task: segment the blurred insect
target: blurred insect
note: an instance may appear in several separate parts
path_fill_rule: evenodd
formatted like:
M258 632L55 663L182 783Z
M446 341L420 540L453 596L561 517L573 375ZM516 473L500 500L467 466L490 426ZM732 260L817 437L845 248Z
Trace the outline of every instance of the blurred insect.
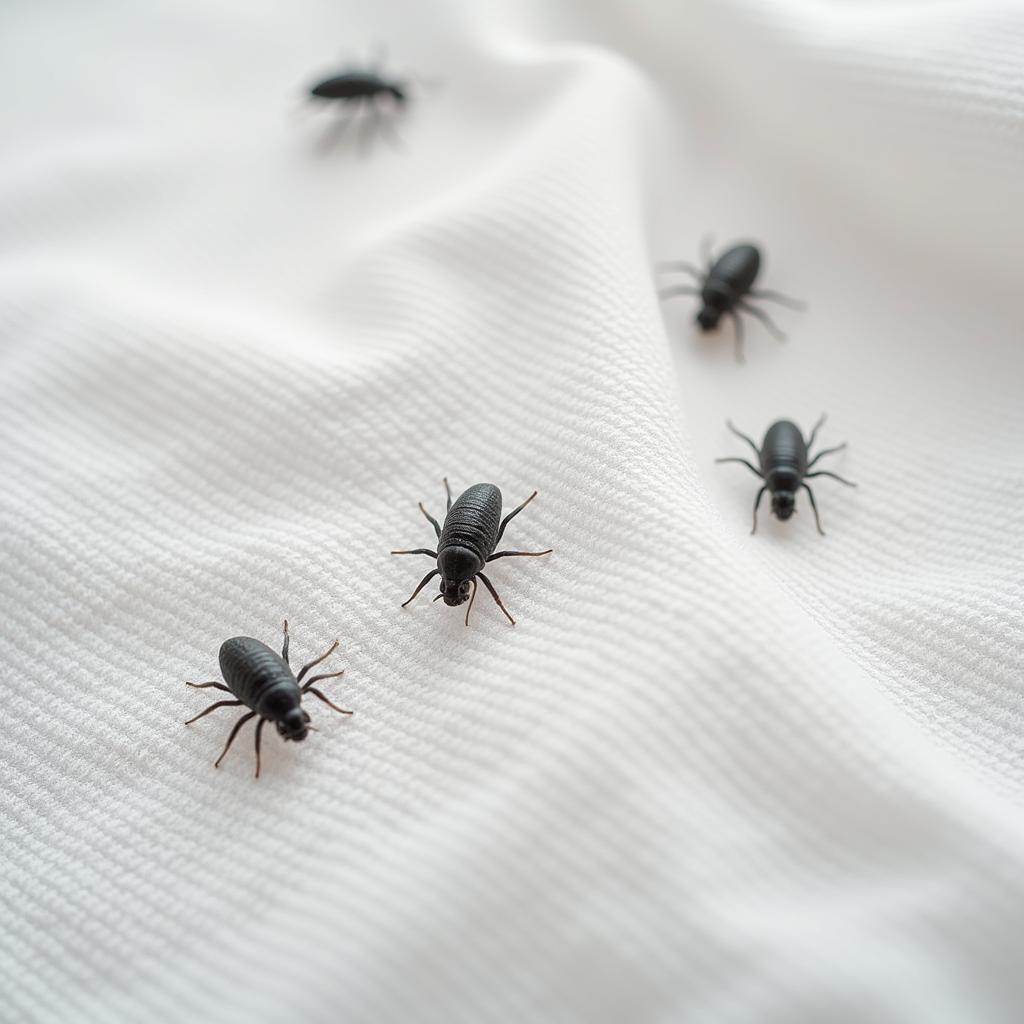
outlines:
M749 304L748 298L773 300L797 310L806 308L804 303L770 290L753 290L753 285L759 273L761 261L760 251L753 244L742 244L731 247L715 260L711 251L711 239L707 238L702 244L702 253L706 266L704 272L685 260L662 263L659 268L681 270L693 275L698 280L698 285L683 285L661 290L658 296L663 299L678 295L694 294L701 296L702 306L695 318L702 331L715 329L724 315L732 316L735 327L735 354L737 362L743 362L743 324L738 311L749 313L761 321L778 340L783 341L786 337L765 312Z
M352 68L320 81L309 89L310 97L316 100L332 101L346 111L351 110L354 114L339 121L329 140L330 144L336 143L359 109L368 108L370 115L369 120L364 121L359 143L364 144L369 140L369 132L375 128L397 147L400 143L391 123L381 116L382 102L392 104L396 110L402 109L408 101L409 82L389 78L380 70L384 62L382 53L369 69Z
M236 637L226 640L219 650L219 664L226 684L216 681L185 684L195 688L215 688L229 693L237 699L218 701L184 723L188 725L221 707L245 706L251 710L237 720L215 765L219 766L243 725L259 715L255 733L256 777L260 775L260 749L262 728L268 720L274 722L279 734L284 740L303 741L310 730L317 731L309 724L311 716L301 707L302 697L310 693L339 713L350 716L353 712L334 705L315 685L318 681L343 676L344 671L315 675L302 685L302 680L308 671L331 655L338 646L337 639L324 654L303 666L296 677L289 666L289 626L285 619L283 646L280 656L261 641L248 637Z
M742 463L764 481L755 499L752 534L756 531L759 504L766 490L771 492L771 511L779 519L785 521L794 513L796 493L799 488L806 490L813 510L818 531L824 537L814 495L805 480L821 476L831 477L852 488L857 485L828 470L810 471L821 457L846 449L846 443L823 450L809 460L809 453L819 429L827 419L823 413L806 443L799 428L791 421L785 419L774 422L766 433L760 450L751 438L741 432L728 420L727 425L731 431L750 445L758 459L759 469L745 459L733 457L715 459L717 463L733 462Z
M488 577L481 571L485 564L500 558L514 556L541 556L551 553L552 549L536 552L506 550L494 553L509 522L538 495L536 490L521 504L501 520L502 496L498 487L487 482L471 486L453 503L449 485L446 477L444 483L447 496L447 511L443 527L427 512L422 502L418 506L433 527L438 540L437 551L424 548L390 552L394 555L421 554L437 559L437 567L425 576L402 607L407 607L434 576L441 575L440 592L433 600L443 599L446 605L455 606L469 601L464 623L468 626L470 613L476 594L478 577L485 585L498 606L513 625L515 621L505 607Z

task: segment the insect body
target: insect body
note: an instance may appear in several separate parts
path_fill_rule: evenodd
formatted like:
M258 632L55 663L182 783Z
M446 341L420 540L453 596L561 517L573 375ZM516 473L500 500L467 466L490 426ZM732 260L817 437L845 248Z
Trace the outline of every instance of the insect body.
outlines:
M349 110L356 110L368 106L371 117L367 124L371 130L375 126L397 146L397 139L389 123L380 117L381 101L388 100L401 109L408 100L408 85L404 82L385 77L383 73L375 69L365 70L351 69L323 80L309 88L310 96L316 100L331 101ZM337 141L350 119L341 120L330 142ZM365 140L367 136L363 134L361 138Z
M398 104L406 103L405 84L390 80L373 71L349 71L324 80L310 89L311 96L323 99L351 102L373 101L389 95Z
M536 490L520 505L502 519L502 498L500 490L493 484L483 483L470 486L454 503L446 477L444 483L447 495L447 511L443 527L419 504L420 510L434 528L438 541L437 551L425 548L390 552L394 554L423 554L437 559L437 566L423 578L411 596L401 607L406 607L433 577L441 575L440 592L434 600L443 599L446 605L455 606L469 601L465 619L467 626L477 587L477 577L482 580L495 601L513 625L515 621L505 607L488 577L482 571L484 565L499 558L511 556L539 556L551 553L551 549L538 552L494 551L509 522L537 496Z
M758 468L745 459L733 457L716 459L716 462L741 462L764 481L755 498L752 533L756 532L758 508L765 491L771 491L771 511L780 520L788 520L795 511L796 492L801 488L807 491L814 514L818 532L824 536L814 495L806 480L821 476L831 477L848 486L857 485L828 470L810 471L821 457L845 449L846 443L821 451L811 459L809 454L817 433L827 417L823 414L806 442L796 424L785 419L774 422L766 433L760 449L751 438L737 430L731 422L726 423L730 430L750 445L758 460Z
M315 675L302 684L303 678L309 670L326 659L338 647L338 640L321 656L303 666L296 677L289 666L289 632L286 620L281 656L259 640L248 637L233 637L222 644L219 655L220 667L225 683L214 681L185 684L195 688L215 688L229 693L236 699L218 701L185 723L190 724L221 707L244 706L250 710L237 720L215 765L219 766L242 726L255 716L259 718L255 733L256 777L260 775L260 747L262 728L268 720L274 722L278 732L284 740L302 741L313 727L309 725L310 717L301 705L303 695L310 693L339 713L349 715L353 713L334 704L314 685L319 681L344 675L344 671Z
M703 272L688 262L677 261L661 265L666 269L680 269L693 275L699 284L678 286L663 290L659 293L661 298L687 294L700 295L702 305L696 316L696 321L703 331L715 330L723 316L728 315L733 319L735 327L735 350L737 361L743 362L743 326L739 311L748 313L759 319L779 341L786 337L765 312L748 303L749 298L774 300L795 309L804 309L804 304L773 291L752 289L762 265L760 251L753 244L742 244L731 247L716 259L712 257L709 240L703 245L706 268Z

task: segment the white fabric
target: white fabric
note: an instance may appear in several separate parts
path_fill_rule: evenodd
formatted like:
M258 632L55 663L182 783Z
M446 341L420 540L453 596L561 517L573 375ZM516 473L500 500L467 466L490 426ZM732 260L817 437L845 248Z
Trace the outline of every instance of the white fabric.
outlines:
M1015 3L642 2L562 5L292 3L5 4L0 40L5 109L0 187L3 677L0 985L3 1021L430 1021L1019 1022L1024 864L1021 610L1024 539L1019 256L1024 229L1024 15ZM311 700L317 732L300 746L264 736L263 778L253 781L252 733L244 732L218 772L211 766L237 713L224 709L184 729L208 698L182 681L216 678L219 642L241 632L277 645L287 615L296 665L341 638L330 695L357 712L347 721ZM442 475L458 487L494 480L511 508L537 487L541 495L508 529L509 546L555 548L550 558L498 561L490 575L519 624L512 628L481 589L470 628L426 592L406 611L398 607L431 563L387 552L432 541L415 502L443 511ZM653 262L694 257L704 232L765 243L764 285L809 299L805 315L767 305L791 338L783 347L749 319L746 367L733 363L730 331L697 340L691 298L658 305ZM809 427L825 409L824 443L851 442L827 464L861 486L815 481L827 538L818 538L804 498L793 521L748 527L757 480L714 457L745 454L724 419L757 436L779 415ZM388 68L441 81L412 87L397 152L382 137L361 157L355 127L327 148L333 113L304 108L301 89L348 54L366 60L386 39Z

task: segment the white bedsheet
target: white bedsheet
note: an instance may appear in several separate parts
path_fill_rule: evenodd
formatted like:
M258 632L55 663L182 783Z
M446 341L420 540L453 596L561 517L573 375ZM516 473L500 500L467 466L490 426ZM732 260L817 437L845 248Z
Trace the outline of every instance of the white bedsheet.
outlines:
M0 165L1 720L0 737L0 1019L6 1021L521 1021L917 1024L1020 1021L1024 886L1022 593L1024 509L1020 240L1024 235L1024 14L1016 3L660 2L541 5L467 3L9 3L0 17L4 157ZM287 747L268 731L258 783L248 730L215 772L234 709L182 727L207 701L182 681L216 678L219 642L242 633L277 644L287 615L297 664L341 638L330 695L357 712L348 721L311 701L317 734ZM500 484L508 507L541 492L507 532L510 547L554 547L550 558L498 561L490 575L518 622L512 629L481 588L471 625L425 595L399 608L430 563L387 553L432 541L416 502L441 512L444 474L458 490L481 479ZM734 365L729 330L698 340L690 298L658 306L653 262L694 256L703 233L765 244L764 285L809 299L806 314L766 306L791 336L783 346L749 320L746 367ZM815 481L827 538L817 537L809 508L748 535L756 479L715 456L744 454L724 419L757 436L782 415L808 428L827 409L823 442L851 444L828 464L861 486ZM351 56L367 60L381 41L394 74L416 73L397 151L382 137L361 157L356 127L326 146L335 115L303 106L301 89Z

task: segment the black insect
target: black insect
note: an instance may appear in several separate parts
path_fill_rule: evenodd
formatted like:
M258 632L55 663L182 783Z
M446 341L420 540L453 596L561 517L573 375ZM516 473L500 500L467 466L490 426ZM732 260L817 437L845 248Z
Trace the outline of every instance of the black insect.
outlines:
M296 677L289 666L289 632L286 620L281 656L259 640L248 637L236 637L226 640L219 650L219 664L226 684L216 681L185 684L195 688L215 688L232 694L237 699L217 701L184 724L190 724L221 707L245 706L251 710L237 720L215 765L219 766L242 726L252 718L260 716L255 732L256 778L260 773L260 745L263 726L268 721L274 722L278 732L284 740L303 741L310 730L317 731L309 724L310 716L301 706L303 695L310 693L339 713L349 715L353 713L332 703L314 684L325 679L340 677L344 671L315 675L302 685L303 678L309 670L329 657L339 645L337 639L324 654L303 666Z
M330 101L354 113L367 107L371 115L362 131L361 139L364 143L368 137L367 132L375 128L382 132L394 145L398 145L398 139L388 121L381 117L382 104L390 103L397 109L403 108L408 101L409 83L387 77L379 69L380 61L377 67L364 70L351 69L323 80L310 88L310 97L316 100ZM336 142L352 118L348 117L339 122L329 142Z
M771 506L773 514L780 520L788 520L795 511L796 493L801 487L806 490L813 509L818 532L824 536L814 495L805 480L821 476L831 477L850 487L857 485L828 470L810 471L821 457L846 449L846 443L823 450L809 460L809 453L818 431L827 418L823 413L806 443L799 428L791 420L778 420L770 426L759 449L752 439L738 430L727 420L727 425L732 432L749 444L757 457L759 468L742 458L731 457L716 459L718 463L741 462L764 481L755 499L752 534L756 531L759 504L766 490L772 493Z
M443 527L427 512L421 501L418 507L434 528L438 541L437 551L424 548L390 552L394 554L422 554L437 559L437 566L423 578L411 596L401 607L407 607L434 576L441 575L440 592L433 600L443 599L446 605L455 606L469 601L465 619L467 627L477 588L477 577L482 580L497 604L513 625L515 621L505 607L488 577L481 571L486 563L508 556L541 556L551 553L551 549L538 552L494 551L509 522L537 496L536 490L521 504L501 520L502 496L498 487L487 482L471 486L453 503L449 485L446 477L444 483L447 495L447 512Z
M785 336L764 311L749 304L748 298L773 300L794 309L805 309L804 303L770 290L752 290L760 269L761 257L759 249L751 244L742 244L731 247L716 259L712 256L710 239L706 239L701 247L706 266L704 272L685 260L661 264L663 269L678 269L693 274L699 285L683 285L662 290L659 294L662 299L678 295L695 294L701 296L702 306L696 316L696 322L704 332L715 329L724 315L732 316L735 327L735 353L738 363L743 361L743 324L738 311L749 313L761 321L778 340L785 340Z

